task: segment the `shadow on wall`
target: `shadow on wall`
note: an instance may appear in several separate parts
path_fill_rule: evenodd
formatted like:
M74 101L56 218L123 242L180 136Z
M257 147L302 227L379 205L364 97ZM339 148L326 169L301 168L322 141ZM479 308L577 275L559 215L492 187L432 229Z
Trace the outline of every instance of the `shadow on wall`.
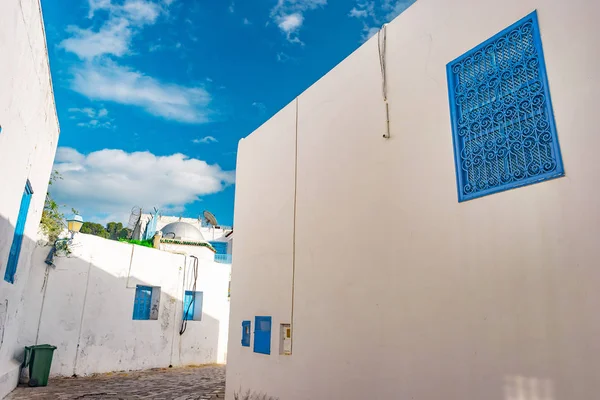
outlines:
M15 227L4 216L0 215L0 384L10 379L4 373L12 373L13 369L17 370L23 359L23 350L18 343L19 337L20 319L23 315L24 298L22 294L27 283L28 275L28 266L31 259L31 254L36 245L35 241L27 236L23 236L16 274L12 284L5 281L5 276L11 247L13 242ZM0 399L2 394L0 389Z
M50 375L72 376L114 371L131 370L218 362L220 321L204 311L201 321L188 321L186 333L180 335L183 311L183 280L186 258L157 250L135 247L135 251L145 252L146 268L139 274L133 275L130 264L133 260L132 245L107 241L103 239L77 234L69 256L57 256L54 261L55 267L49 267L43 262L51 247L38 246L33 253L25 295L26 300L19 342L20 346L47 343L57 346ZM159 297L158 314L147 320L132 319L137 285L161 288L152 294ZM108 244L111 251L105 251Z

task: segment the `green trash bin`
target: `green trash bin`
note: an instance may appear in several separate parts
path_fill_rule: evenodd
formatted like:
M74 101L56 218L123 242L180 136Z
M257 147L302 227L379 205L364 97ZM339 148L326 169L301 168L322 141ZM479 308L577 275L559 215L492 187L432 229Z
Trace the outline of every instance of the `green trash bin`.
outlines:
M47 386L54 350L56 350L57 347L46 344L41 345L29 346L25 346L25 354L23 367L29 367L29 386L34 387L43 386Z

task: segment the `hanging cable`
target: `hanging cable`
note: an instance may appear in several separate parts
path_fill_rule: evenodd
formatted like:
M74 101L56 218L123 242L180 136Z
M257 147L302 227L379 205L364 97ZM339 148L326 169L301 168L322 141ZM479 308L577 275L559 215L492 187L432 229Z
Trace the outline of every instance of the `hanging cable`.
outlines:
M183 313L181 328L179 332L180 335L183 335L187 328L188 314L192 308L195 302L195 297L197 280L198 276L198 258L192 255L189 257L193 259L193 274L194 278L192 288L192 297L190 303L185 308L185 284L184 287L184 315Z
M382 77L382 92L385 109L386 117L384 138L390 138L390 127L389 108L387 94L387 79L386 52L387 30L387 24L383 24L381 28L378 33L378 49L380 65Z

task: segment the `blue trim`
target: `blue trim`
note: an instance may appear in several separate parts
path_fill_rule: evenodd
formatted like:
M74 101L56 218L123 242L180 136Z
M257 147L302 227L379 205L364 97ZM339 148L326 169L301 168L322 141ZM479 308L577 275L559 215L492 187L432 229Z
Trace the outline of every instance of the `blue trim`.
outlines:
M255 319L254 344L253 352L257 353L269 355L271 347L271 334L272 318L269 316L256 316Z
M194 311L195 305L195 293L192 291L186 290L185 293L184 300L183 319L188 321L193 320Z
M4 276L4 280L9 283L13 284L16 273L23 240L25 227L33 191L33 190L28 179L26 183L20 204L19 212L11 246L8 260Z
M147 286L137 285L134 299L133 320L149 320L150 318L151 305L152 291L152 287Z
M459 202L465 201L503 191L563 176L565 172L557 134L548 81L537 13L534 11L479 45L447 64L448 91L453 138L455 169L458 198ZM526 22L532 22L532 34L533 44L538 60L538 78L542 85L544 94L546 98L543 109L547 116L551 138L550 143L553 159L556 164L552 171L540 174L524 179L520 179L515 182L501 183L489 188L471 193L463 193L465 185L464 179L465 173L462 169L460 160L465 141L459 135L457 108L455 96L456 81L455 74L452 70L455 64L459 63L490 44Z
M249 347L250 345L250 339L251 321L247 320L246 321L242 321L242 334L241 345L245 347Z

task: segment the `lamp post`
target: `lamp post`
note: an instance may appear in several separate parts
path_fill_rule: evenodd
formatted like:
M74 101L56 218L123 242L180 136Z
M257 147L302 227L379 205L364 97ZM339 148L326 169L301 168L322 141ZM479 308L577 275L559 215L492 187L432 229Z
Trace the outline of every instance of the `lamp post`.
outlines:
M66 242L67 245L71 243L73 238L75 234L79 232L84 222L82 216L78 214L74 214L71 218L67 220L67 228L71 236L67 238L57 239L54 243L45 261L46 264L52 266L54 256L57 250L57 244L64 242Z

